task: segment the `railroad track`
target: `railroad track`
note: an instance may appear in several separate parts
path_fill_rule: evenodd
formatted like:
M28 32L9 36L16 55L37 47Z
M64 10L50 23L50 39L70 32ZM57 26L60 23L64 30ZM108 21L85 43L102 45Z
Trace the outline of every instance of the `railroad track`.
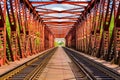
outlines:
M37 59L33 61L25 64L23 64L27 66L25 67L20 71L15 74L7 79L3 79L6 80L38 80L39 77L42 71L45 67L47 64L49 60L52 56L56 50L58 48L55 48L51 50L46 52L40 56L36 58Z
M86 75L88 80L120 80L120 74L117 73L107 68L103 65L89 59L83 56L78 53L73 51L66 48L64 48L65 51L68 55L73 61Z

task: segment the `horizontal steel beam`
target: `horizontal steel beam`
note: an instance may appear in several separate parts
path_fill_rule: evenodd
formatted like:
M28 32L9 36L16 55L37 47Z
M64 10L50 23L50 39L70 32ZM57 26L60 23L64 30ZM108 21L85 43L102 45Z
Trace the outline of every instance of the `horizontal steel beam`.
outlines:
M47 20L54 19L72 19L73 20L78 18L76 18L64 17L59 18L57 17L45 17L47 18L43 18L43 20Z
M73 1L69 2L65 1L52 1L54 2L50 1L46 1L44 2L38 1L31 1L32 4L87 4L91 1Z
M74 24L76 22L43 22L46 24Z

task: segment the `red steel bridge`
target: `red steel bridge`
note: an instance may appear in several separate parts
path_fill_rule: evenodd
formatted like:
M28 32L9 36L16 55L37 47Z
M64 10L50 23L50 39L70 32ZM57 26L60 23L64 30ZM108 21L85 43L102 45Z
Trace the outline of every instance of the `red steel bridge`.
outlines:
M113 60L113 62L119 64L120 66L120 12L120 1L118 0L90 0L86 1L82 0L81 1L61 0L62 1L52 0L45 1L37 0L0 0L0 65L2 65L6 63L9 63L9 61L14 61L28 56L29 55L35 54L42 51L47 49L53 47L54 38L65 38L66 40L66 46L69 47L74 48L87 54L110 61ZM65 10L58 11L60 10L53 10L48 8L42 7L41 9L41 6L51 5L54 4L65 4L77 6L79 7ZM54 14L56 13L63 13L62 15L67 14L72 14L71 16L57 17L50 16L45 14ZM36 45L35 41L37 40L40 42L40 45ZM110 30L111 24L113 29L111 29ZM59 33L59 28L61 28L61 30Z
M13 62L21 60L24 58L28 58L28 56L32 56L49 49L54 47L54 39L57 38L65 38L66 42L66 47L74 49L87 55L89 55L105 61L110 62L119 66L120 66L120 0L0 0L0 67L1 67L5 65L10 65L12 61ZM60 6L64 7L61 9L58 7Z

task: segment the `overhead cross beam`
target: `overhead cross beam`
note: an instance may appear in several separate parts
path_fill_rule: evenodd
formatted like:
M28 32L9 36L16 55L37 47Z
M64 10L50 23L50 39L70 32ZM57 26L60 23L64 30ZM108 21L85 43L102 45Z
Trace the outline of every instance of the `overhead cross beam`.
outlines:
M57 0L41 1L37 1L37 0L35 1L30 1L30 2L33 6L35 11L36 10L38 14L39 15L40 15L42 21L45 25L47 27L53 32L55 33L53 34L57 34L62 29L62 32L58 34L60 35L60 34L65 36L68 32L70 29L71 28L76 25L79 20L78 17L79 19L82 14L83 16L86 11L84 11L88 9L87 6L91 4L89 3L92 1L79 1L63 0L59 1ZM75 6L77 7L73 7L66 9L68 8L61 10L56 10L49 8L46 7L53 4L63 4L61 5L67 4L71 6ZM56 14L59 15L61 16L56 16ZM64 30L67 29L68 31ZM60 27L61 29L59 29ZM66 15L67 14L69 15ZM65 34L62 34L63 33Z
M57 19L61 20L61 18L54 18L50 17L52 18L44 18L42 19L43 21L46 20L44 21L48 20L52 20ZM77 18L74 18L64 17L63 20L77 20Z
M46 24L73 24L75 22L43 22Z
M75 17L79 17L79 14L74 14L76 15L68 16L64 16L66 17L70 18L68 17L74 18ZM47 17L53 17L54 19L54 16L40 16L44 18ZM65 18L63 17L57 17L60 19Z
M54 2L50 1L44 1L46 2L37 1L31 1L32 4L43 4L41 5L48 4L87 4L91 1L75 1L75 2L73 1L69 2L71 1L67 2L69 1L52 1Z
M37 13L40 14L48 14L59 13L63 13L76 14L81 14L83 12L78 11L72 12L74 11L55 11L57 12L52 11L44 12L45 11L41 11Z

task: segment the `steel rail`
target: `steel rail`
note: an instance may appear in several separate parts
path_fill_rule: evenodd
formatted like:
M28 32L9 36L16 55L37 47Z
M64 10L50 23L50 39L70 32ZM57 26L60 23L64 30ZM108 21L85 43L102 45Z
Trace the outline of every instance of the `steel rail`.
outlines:
M41 60L42 63L42 59L39 58L47 57L46 55L49 55L51 53L51 51L53 51L56 50L57 48L53 48L53 49L48 50L44 52L43 53L35 57L35 58L31 59L28 61L1 75L0 75L0 80L18 80L18 79L22 79L23 80L27 75L30 74L30 72L32 72L33 70L35 70L35 66L37 68L37 66L39 66L40 62L37 61ZM29 73L25 73L25 71L22 70L26 70L26 72L29 72ZM37 63L38 62L38 65L36 65ZM29 68L28 68L29 65ZM32 69L30 70L30 69ZM23 72L23 73L22 72ZM22 75L21 75L22 74Z
M89 59L84 56L83 56L76 52L70 50L66 48L63 49L66 51L66 52L79 67L82 68L83 72L85 72L86 76L89 76L87 77L91 80L96 80L100 79L105 80L119 80L120 78L120 74L108 68L101 64Z
M54 49L55 50L51 50L49 53L51 54L47 54L44 58L45 59L41 62L40 66L39 64L38 67L35 69L36 70L32 72L32 73L27 76L26 76L24 80L34 80L38 79L43 70L46 66L48 62L51 58L54 53L55 53L56 49Z
M56 48L53 49L52 50L48 51L46 53L41 56L37 57L37 60L29 64L27 64L27 67L23 69L15 75L14 75L11 78L9 78L9 80L18 80L19 78L20 80L33 80L35 78L35 76L40 69L42 71L42 69L44 69L44 68L42 68L43 67L43 65L45 66L46 64L43 64L48 62L48 60L46 61L47 58L50 58L49 56L52 56L53 53L56 50ZM41 68L42 68L42 69Z

